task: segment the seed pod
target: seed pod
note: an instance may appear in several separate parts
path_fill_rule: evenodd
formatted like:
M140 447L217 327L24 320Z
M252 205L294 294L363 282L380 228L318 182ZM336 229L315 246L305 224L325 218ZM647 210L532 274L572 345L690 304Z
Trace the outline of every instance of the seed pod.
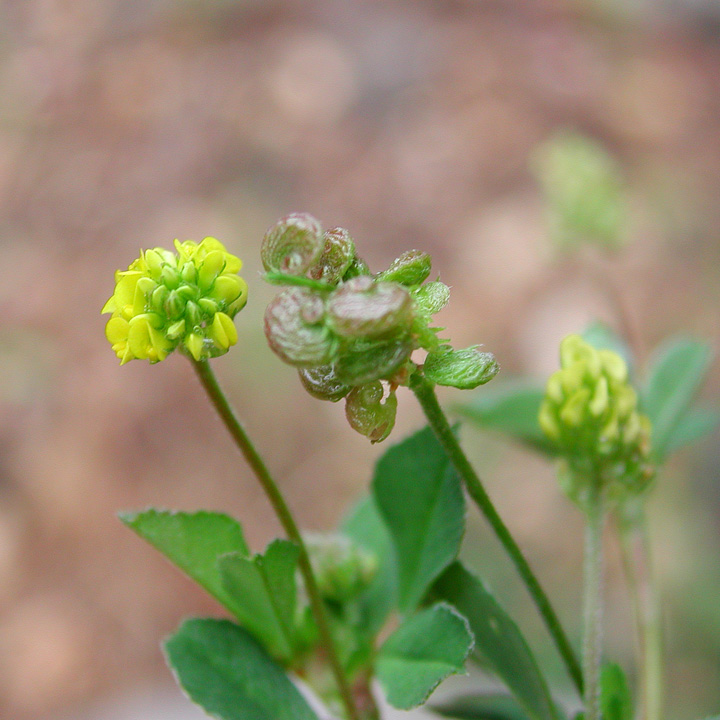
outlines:
M427 378L440 385L455 387L461 389L471 389L488 382L499 372L499 366L493 354L479 351L476 347L461 350L442 349L438 351L429 353L424 364L424 372Z
M380 341L357 341L349 348L345 349L337 359L334 366L336 377L342 382L352 385L360 385L381 379L389 379L409 359L414 347L411 339L407 336L402 338Z
M348 281L338 288L330 297L328 303L328 319L333 329L338 335L348 338L378 338L387 337L408 332L412 324L413 312L413 303L409 292L399 284L374 281L370 276L359 276Z
M322 229L318 220L306 213L299 213L290 215L280 220L267 231L263 239L261 249L261 258L266 271L298 276L304 275L307 271L318 259L323 250L324 244Z
M271 348L282 360L297 367L311 367L328 364L332 361L336 343L323 321L322 307L322 300L319 296L304 288L289 288L276 296L266 309L264 325L267 339ZM307 318L317 320L309 323Z
M382 441L388 437L394 426L397 408L397 401L395 392L391 391L383 403L383 387L379 380L353 389L346 398L346 416L352 428L369 438L372 444Z
M431 270L431 257L428 253L418 250L405 251L399 258L395 259L388 269L378 274L376 279L384 281L396 282L406 286L412 286L421 284L429 275Z
M313 279L325 282L331 285L337 285L343 278L355 259L355 245L348 231L342 228L335 228L324 233L324 245L321 255L308 271L308 276Z
M450 295L450 290L448 286L439 281L434 281L425 284L417 288L412 294L417 307L420 312L427 316L434 315L445 307L449 301Z
M369 267L363 259L356 256L355 257L343 277L343 281L345 282L355 277L366 275L371 275Z
M301 382L306 391L313 396L319 399L335 402L346 396L351 389L351 386L339 380L336 374L334 365L324 365L320 366L298 370Z

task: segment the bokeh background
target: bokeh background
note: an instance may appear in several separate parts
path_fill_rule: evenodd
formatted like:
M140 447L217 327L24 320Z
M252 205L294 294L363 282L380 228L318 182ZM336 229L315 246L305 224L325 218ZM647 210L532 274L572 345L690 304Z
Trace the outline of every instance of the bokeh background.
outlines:
M244 260L251 301L237 319L240 345L214 365L307 529L329 530L366 487L374 460L382 450L347 428L341 406L313 401L265 344L260 319L273 290L259 280L258 246L265 228L289 211L311 211L327 225L348 227L372 270L381 270L406 248L431 251L435 270L453 289L451 304L439 318L457 347L481 342L496 354L505 374L544 378L555 368L558 341L596 317L617 326L619 303L641 361L664 338L682 331L718 344L720 277L720 12L716 0L386 0L5 0L0 3L0 583L0 716L12 720L85 717L85 708L158 689L174 696L158 643L186 615L220 613L217 606L119 523L116 511L149 506L223 509L240 517L256 550L280 531L264 499L202 396L187 361L175 356L155 367L138 362L120 368L103 335L102 305L112 291L112 272L127 265L140 248L215 235ZM664 470L649 507L665 602L669 720L702 717L720 711L720 456L717 434L679 456ZM581 516L559 492L547 462L467 426L462 435L492 494L578 639ZM627 248L615 257L587 248L561 257L548 238L542 194L530 168L538 145L563 128L573 128L602 143L622 167L631 209ZM467 555L519 617L550 673L566 684L552 647L517 580L480 519L470 511ZM608 654L632 669L633 637L617 548L608 536ZM395 441L422 423L412 395L402 392ZM702 392L709 401L720 397L720 375L715 367ZM449 404L463 399L457 390L442 394Z

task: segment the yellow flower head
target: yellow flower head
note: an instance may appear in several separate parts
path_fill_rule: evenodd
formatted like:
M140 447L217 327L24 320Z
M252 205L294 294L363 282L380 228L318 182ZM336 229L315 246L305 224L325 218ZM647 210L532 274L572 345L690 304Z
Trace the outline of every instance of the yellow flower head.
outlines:
M223 354L238 340L233 318L247 302L247 283L237 275L242 265L239 258L229 253L217 239L208 237L200 243L174 241L176 253L159 247L140 252L140 256L130 264L127 270L115 272L115 291L103 308L101 313L112 313L106 327L106 336L122 364L134 359L145 359L152 363L163 361L176 347L198 361Z
M612 490L638 492L646 487L653 474L649 461L651 421L637 410L637 393L629 383L626 363L618 354L609 350L598 350L586 342L578 335L570 335L563 340L560 348L561 368L549 378L538 418L544 433L556 446L574 477L593 477L604 486L610 486Z

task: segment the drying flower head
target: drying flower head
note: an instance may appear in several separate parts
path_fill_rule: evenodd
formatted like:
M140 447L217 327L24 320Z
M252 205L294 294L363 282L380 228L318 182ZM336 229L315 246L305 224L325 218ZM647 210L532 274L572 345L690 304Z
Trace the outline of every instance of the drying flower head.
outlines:
M224 354L238 340L233 318L247 301L247 283L237 275L242 265L239 258L229 253L217 239L208 237L199 243L174 241L175 252L160 247L142 251L125 271L116 271L114 292L101 311L112 314L106 326L106 336L123 365L133 359L144 359L152 363L161 361L177 348L197 361Z

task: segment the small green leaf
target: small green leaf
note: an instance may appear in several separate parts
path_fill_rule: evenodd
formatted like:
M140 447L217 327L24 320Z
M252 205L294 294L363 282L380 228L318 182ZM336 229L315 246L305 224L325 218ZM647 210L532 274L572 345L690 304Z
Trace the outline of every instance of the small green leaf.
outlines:
M556 720L557 712L548 690L545 680L526 641L515 623L499 604L481 581L462 566L459 562L454 562L435 583L434 590L438 597L448 602L466 617L475 637L476 649L522 704L532 718L539 720Z
M251 558L239 553L230 553L223 556L217 561L224 589L234 602L235 608L234 613L243 626L265 645L270 654L282 660L291 659L294 649L294 627L296 600L296 589L295 576L299 551L296 545L286 540L277 539L270 544L263 555L258 554Z
M642 409L650 418L652 425L651 441L654 456L662 462L672 444L674 435L697 392L704 378L711 359L711 352L707 343L686 339L677 339L665 345L659 352L651 367L648 379L642 395Z
M373 497L393 541L398 565L398 592L400 609L408 613L418 605L430 584L457 555L464 530L464 501L459 478L441 446L430 429L426 428L387 451L378 462L372 484Z
M524 380L515 380L495 383L474 396L468 403L454 406L454 410L481 427L501 432L525 443L536 449L551 455L556 453L554 446L545 436L538 422L538 414L545 391L542 387Z
M511 696L498 693L478 694L480 693L455 698L444 703L432 706L432 711L444 717L455 718L459 720L530 720L529 716L519 703Z
M388 702L394 707L407 710L422 704L441 681L450 675L464 672L464 663L473 646L473 640L465 619L446 604L437 604L416 614L405 621L384 643L378 654L376 662L376 675L386 694Z
M178 682L191 700L200 706L211 716L220 720L319 720L284 672L268 655L256 640L244 629L227 620L204 619L194 618L186 621L165 643L166 659Z
M138 513L125 513L120 515L121 521L161 552L180 569L204 588L234 614L238 606L223 587L216 562L219 556L231 552L246 556L249 552L240 524L232 518L223 514L203 511L191 513L151 509Z
M632 720L633 716L632 700L628 684L624 672L620 666L610 662L602 667L600 681L600 703L603 720Z
M367 589L357 599L361 615L358 625L367 638L373 638L382 627L390 613L397 606L397 565L392 540L372 498L368 496L359 502L342 524L340 531L360 546L371 552L377 557L379 564L377 573Z
M717 428L720 423L720 411L712 408L691 408L679 421L668 441L665 450L668 455L681 447L696 441Z

